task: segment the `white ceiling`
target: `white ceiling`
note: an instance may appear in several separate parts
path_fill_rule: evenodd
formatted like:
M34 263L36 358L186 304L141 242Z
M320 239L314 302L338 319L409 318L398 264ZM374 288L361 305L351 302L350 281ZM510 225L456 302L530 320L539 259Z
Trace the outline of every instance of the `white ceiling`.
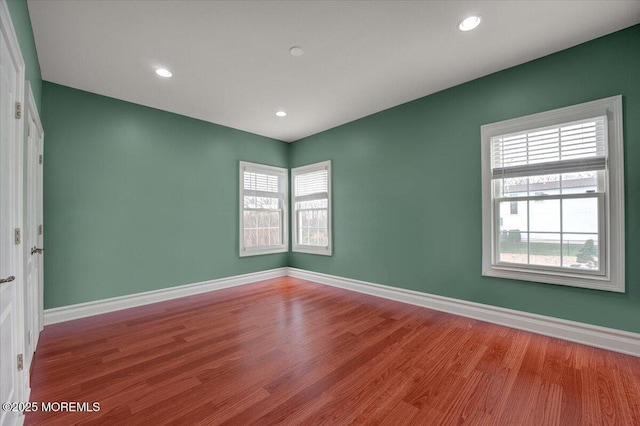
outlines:
M53 82L290 142L452 86L573 46L640 22L640 1L199 1L29 0L28 3L43 79ZM471 14L483 15L482 24L474 31L463 33L456 28L460 20ZM175 76L164 80L153 73L157 66L168 67ZM291 46L301 46L305 53L300 58L289 55ZM276 110L288 111L288 117L275 117Z

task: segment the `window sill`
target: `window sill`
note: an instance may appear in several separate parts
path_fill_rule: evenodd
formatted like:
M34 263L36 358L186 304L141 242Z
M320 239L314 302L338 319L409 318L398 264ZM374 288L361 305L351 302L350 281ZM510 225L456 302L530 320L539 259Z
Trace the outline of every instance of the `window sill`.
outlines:
M298 253L303 253L330 256L332 255L332 251L330 247L325 246L319 247L321 246L314 246L294 245L291 252Z
M242 257L247 257L259 255L271 254L280 253L284 253L288 252L288 246L280 246L275 248L258 248L254 249L250 248L241 249L239 256Z
M493 266L483 267L482 275L486 276L527 281L576 287L624 293L625 291L624 282L615 282L606 276L582 274L575 274L555 272L525 270L511 267Z

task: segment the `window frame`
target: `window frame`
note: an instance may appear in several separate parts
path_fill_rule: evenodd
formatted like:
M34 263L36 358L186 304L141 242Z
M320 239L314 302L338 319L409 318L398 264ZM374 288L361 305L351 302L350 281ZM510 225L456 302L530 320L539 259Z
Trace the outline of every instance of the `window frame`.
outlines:
M331 160L320 162L298 167L291 169L291 215L292 229L291 233L292 237L292 252L322 255L328 256L332 256L332 196L331 192L332 183ZM296 209L296 194L295 178L299 175L317 171L327 169L327 216L328 246L316 246L298 243L298 212Z
M268 254L289 252L289 236L288 238L289 226L288 217L289 213L288 190L289 173L288 169L279 167L243 161L239 161L239 256L244 257ZM244 198L245 194L244 181L244 171L274 175L280 179L281 187L281 191L277 193L281 202L281 216L282 244L276 245L256 247L244 247Z
M487 276L603 290L625 293L625 243L623 129L622 95L611 97L481 126L482 188L482 275ZM491 138L518 132L524 132L540 128L591 118L598 116L607 116L608 144L607 164L604 173L603 191L600 195L604 200L599 205L599 245L604 263L601 267L602 271L573 271L566 268L541 268L529 265L497 264L496 259L497 240L500 236L499 217L492 176L491 153Z

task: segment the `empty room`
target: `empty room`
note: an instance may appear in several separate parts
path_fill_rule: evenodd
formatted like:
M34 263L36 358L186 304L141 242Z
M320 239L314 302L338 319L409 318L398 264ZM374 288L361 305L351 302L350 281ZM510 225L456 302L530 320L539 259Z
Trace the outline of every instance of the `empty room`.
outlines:
M49 425L640 425L640 1L392 1L0 0L0 426Z

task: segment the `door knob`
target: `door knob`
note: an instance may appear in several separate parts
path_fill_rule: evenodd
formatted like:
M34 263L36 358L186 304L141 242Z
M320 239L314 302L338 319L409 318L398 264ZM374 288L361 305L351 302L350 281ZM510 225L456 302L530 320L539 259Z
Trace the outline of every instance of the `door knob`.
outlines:
M11 282L15 280L15 276L10 276L4 279L0 279L0 284L7 283Z
M36 254L42 254L44 250L44 248L38 248L34 246L31 250L31 255Z

